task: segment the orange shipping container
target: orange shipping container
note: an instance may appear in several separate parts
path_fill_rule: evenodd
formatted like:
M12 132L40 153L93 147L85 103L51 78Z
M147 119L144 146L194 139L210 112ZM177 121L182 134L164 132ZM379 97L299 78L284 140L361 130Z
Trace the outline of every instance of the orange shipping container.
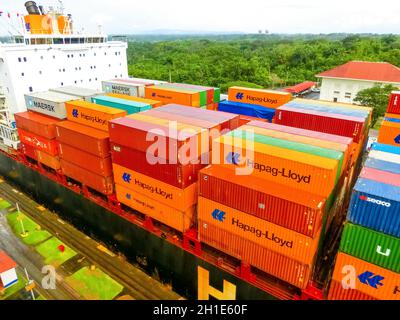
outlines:
M370 263L340 252L337 257L335 268L332 278L336 281L342 283L343 278L354 279L355 283L355 287L353 289L380 300L400 300L400 274L388 270L377 266ZM352 283L350 279L349 284Z
M154 108L160 107L164 104L160 101L149 99L142 98L134 96L124 95L126 94L111 93L107 93L106 96L133 101L138 102L144 103L150 105Z
M53 156L42 151L36 150L38 163L39 162L45 165L50 168L55 170L59 170L61 166L59 157L55 156Z
M272 223L234 209L202 197L199 197L198 208L198 219L209 225L213 225L218 228L233 234L247 241L251 241L258 245L266 248L308 265L312 265L318 247L320 231L314 239Z
M395 119L400 119L400 114L386 113L384 118Z
M328 297L328 300L376 300L374 298L363 293L353 289L343 287L342 283L335 281L331 281Z
M292 97L291 93L268 90L260 89L255 89L240 87L230 87L228 91L228 100L238 102L258 105L266 107L275 109L291 101Z
M139 193L154 200L178 210L185 211L197 203L197 182L184 189L181 189L150 177L128 169L113 163L114 175L114 179L115 183L130 189L135 192Z
M400 123L398 122L383 121L379 132L378 141L379 143L391 145L400 147Z
M181 89L152 86L151 87L147 86L149 87L145 87L145 98L150 99L154 99L162 102L166 104L172 103L195 107L200 107L200 93L198 92L188 91Z
M191 227L194 221L195 213L195 206L192 207L184 211L180 211L149 198L120 185L116 184L116 194L118 201L133 209L138 211L170 227L183 233Z
M110 107L106 107L88 102L84 101L77 101L79 100L65 103L67 115L67 119L71 121L92 127L97 129L108 132L108 121L113 119L120 118L126 116L126 112L122 110Z

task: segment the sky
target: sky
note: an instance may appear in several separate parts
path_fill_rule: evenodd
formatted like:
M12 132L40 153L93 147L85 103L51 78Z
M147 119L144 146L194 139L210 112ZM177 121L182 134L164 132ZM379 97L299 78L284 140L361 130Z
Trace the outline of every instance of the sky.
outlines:
M271 33L334 33L338 32L357 33L393 33L400 34L400 0L244 0L152 0L148 1L138 0L63 0L65 11L72 14L77 30L98 31L98 26L102 24L102 30L110 34L127 34L144 33L162 30L170 30L190 32L234 32L255 33L259 30L267 30ZM0 0L0 11L4 12L0 20L0 34L4 34L4 24L8 20L7 13L11 13L15 26L19 23L16 17L17 12L25 14L24 0ZM37 4L50 5L57 5L58 1L54 0L37 0Z

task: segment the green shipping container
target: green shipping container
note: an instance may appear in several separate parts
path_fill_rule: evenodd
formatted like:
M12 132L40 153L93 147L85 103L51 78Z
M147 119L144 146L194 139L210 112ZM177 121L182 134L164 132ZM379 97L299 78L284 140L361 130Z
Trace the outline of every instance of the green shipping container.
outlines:
M128 115L133 114L152 109L152 106L144 103L133 101L122 99L106 96L96 96L91 99L93 103L104 106L109 107L120 109L126 111Z
M358 225L347 223L345 226L340 246L340 251L384 268L400 273L400 238L393 237Z
M214 88L214 103L219 103L220 101L220 97L221 93L220 88Z

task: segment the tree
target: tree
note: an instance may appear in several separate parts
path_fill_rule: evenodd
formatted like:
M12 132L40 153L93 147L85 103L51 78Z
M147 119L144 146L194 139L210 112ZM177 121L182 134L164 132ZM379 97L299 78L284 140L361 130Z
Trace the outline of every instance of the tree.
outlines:
M384 116L388 106L390 93L393 91L397 90L397 88L391 85L377 85L377 86L359 91L354 101L359 103L364 106L373 108L373 113L371 127L375 126L376 122L377 122L378 118Z

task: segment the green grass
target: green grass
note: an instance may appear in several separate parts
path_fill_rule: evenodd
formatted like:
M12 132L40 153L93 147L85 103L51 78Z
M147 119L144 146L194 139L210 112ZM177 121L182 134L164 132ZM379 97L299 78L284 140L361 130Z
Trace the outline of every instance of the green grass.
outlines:
M118 283L111 278L106 274L99 269L91 270L87 267L84 267L65 280L72 287L82 296L86 299L91 300L110 300L114 299L117 295L121 293L124 287Z
M58 239L54 237L43 243L36 246L36 250L44 257L46 264L52 264L55 268L59 266L76 255L76 252L71 249L64 244ZM64 245L66 251L61 252L58 247L61 245Z
M19 212L15 212L7 214L7 220L13 231L25 244L34 246L50 238L51 234L45 230L41 230L40 226L33 221L25 215ZM22 230L21 220L24 227L25 231L28 234L25 238L21 236Z
M22 277L18 276L18 282L13 285L5 290L4 294L0 294L0 300L6 300L11 297L18 292L23 289L24 289L25 285L24 280Z
M0 202L0 210L6 209L10 207L11 205L10 203L5 200L1 199Z

